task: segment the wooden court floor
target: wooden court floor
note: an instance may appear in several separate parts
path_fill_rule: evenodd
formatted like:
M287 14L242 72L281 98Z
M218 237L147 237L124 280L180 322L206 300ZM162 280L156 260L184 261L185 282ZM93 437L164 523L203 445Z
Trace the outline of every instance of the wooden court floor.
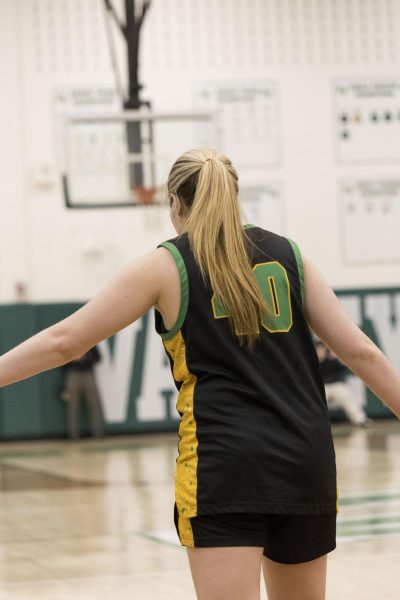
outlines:
M176 435L153 435L72 442L2 443L0 450L0 600L18 599L71 600L101 599L106 600L195 600L184 549L177 546L172 524L173 474L176 455ZM330 555L327 600L398 600L400 596L400 424L396 421L377 422L372 429L353 429L346 425L334 425L341 500L338 533L338 549Z

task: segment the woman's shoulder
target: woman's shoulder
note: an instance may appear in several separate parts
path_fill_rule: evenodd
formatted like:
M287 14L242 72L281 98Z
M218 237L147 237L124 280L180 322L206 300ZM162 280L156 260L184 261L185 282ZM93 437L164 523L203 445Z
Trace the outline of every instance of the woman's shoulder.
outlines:
M244 227L246 235L253 243L258 244L265 244L265 247L270 250L275 249L273 248L287 251L288 248L293 245L293 242L290 238L270 230L265 229L261 227L253 225L246 225Z

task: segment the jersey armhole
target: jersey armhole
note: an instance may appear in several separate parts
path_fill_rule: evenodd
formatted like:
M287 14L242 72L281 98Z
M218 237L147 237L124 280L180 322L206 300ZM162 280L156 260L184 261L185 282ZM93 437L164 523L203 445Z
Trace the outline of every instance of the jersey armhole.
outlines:
M170 252L173 257L179 273L181 290L180 299L180 306L177 319L172 329L160 334L162 339L167 340L172 338L181 328L185 319L187 312L189 297L189 289L187 271L182 255L176 246L169 242L163 242L157 246L160 247L164 247Z
M301 253L297 244L292 240L288 239L294 253L298 270L300 282L301 294L302 304L304 307L304 271L302 258Z

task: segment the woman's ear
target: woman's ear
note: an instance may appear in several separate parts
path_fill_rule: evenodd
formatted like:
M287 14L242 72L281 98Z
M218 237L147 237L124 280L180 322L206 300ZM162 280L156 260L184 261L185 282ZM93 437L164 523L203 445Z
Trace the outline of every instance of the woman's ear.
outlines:
M181 216L182 212L182 204L179 198L176 194L171 194L171 213L172 213L178 216Z

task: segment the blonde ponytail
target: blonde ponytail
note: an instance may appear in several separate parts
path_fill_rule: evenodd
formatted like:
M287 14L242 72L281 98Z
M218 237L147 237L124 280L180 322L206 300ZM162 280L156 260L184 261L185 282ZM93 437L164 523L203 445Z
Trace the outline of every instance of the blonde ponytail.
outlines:
M249 261L247 235L242 226L238 197L238 177L230 161L224 156L212 150L191 150L180 157L173 165L167 183L169 194L177 195L187 213L186 229L193 254L204 278L208 280L216 296L230 320L233 329L251 348L259 335L261 316L266 310L266 302L257 283Z

